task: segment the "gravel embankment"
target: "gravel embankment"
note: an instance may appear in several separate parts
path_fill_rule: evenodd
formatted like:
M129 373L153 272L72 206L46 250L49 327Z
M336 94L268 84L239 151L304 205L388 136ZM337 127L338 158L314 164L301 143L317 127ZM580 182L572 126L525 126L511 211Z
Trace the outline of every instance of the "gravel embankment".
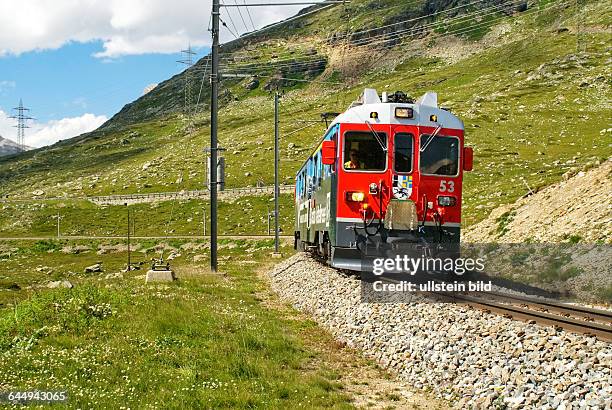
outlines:
M290 302L298 309L311 315L338 338L397 373L399 377L419 388L431 390L437 395L450 401L457 407L492 408L499 404L513 408L564 409L611 408L612 386L612 345L595 339L533 324L527 324L466 307L444 303L432 303L420 298L411 303L369 304L360 302L360 282L321 265L304 254L299 254L279 264L269 274L273 289L284 299Z

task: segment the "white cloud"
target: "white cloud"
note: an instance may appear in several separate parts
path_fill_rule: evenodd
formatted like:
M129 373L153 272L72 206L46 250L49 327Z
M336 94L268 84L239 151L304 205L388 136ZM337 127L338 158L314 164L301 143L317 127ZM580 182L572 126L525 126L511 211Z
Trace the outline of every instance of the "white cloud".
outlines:
M6 95L8 90L10 89L14 89L16 86L16 82L7 80L0 80L0 95Z
M46 123L37 123L29 124L31 128L26 129L25 144L34 147L40 147L53 144L58 141L74 137L87 132L93 131L109 119L103 115L95 115L90 113L86 113L78 117L71 117L58 120L52 120ZM10 118L4 111L0 110L0 135L8 139L16 140L16 130L13 126L16 124L15 120Z
M16 128L13 127L16 123L14 119L9 118L9 114L4 111L0 109L0 136L10 139L15 140L16 138Z
M207 31L211 7L211 0L86 0L30 0L21 2L0 1L0 56L38 50L58 48L71 41L84 42L99 40L103 41L103 50L95 55L101 58L114 58L124 55L151 53L175 53L189 43L197 47L210 45L210 35ZM250 7L250 13L257 28L293 15L303 6L284 7ZM220 15L233 30L232 19L240 32L247 31L236 8L225 8ZM234 37L225 29L221 28L222 40L227 41ZM252 31L251 22L245 9L241 8L244 19ZM240 4L244 0L235 0Z

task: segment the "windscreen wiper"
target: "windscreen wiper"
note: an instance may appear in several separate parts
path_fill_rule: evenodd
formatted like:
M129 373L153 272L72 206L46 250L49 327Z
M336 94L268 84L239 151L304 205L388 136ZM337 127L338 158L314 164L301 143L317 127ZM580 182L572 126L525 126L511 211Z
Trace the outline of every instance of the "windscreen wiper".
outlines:
M365 122L368 126L370 130L376 139L382 149L386 154L387 151L387 147L384 145L382 140L378 134L373 128L371 124L366 120Z
M442 129L442 125L439 124L424 146L420 148L420 151L421 153L425 151L430 144L440 131Z

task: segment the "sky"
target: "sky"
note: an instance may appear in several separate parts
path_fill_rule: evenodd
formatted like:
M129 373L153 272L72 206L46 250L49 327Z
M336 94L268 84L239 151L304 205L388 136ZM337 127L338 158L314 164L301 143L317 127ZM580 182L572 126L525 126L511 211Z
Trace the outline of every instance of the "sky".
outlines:
M175 61L181 59L180 50L190 45L201 59L208 53L211 40L208 30L211 0L32 0L19 2L0 0L0 136L16 140L16 121L10 118L21 99L35 120L29 121L25 141L27 146L40 147L94 130L125 105L142 95L145 89L162 81L186 68ZM302 6L274 7L223 8L220 16L238 35L296 14ZM221 42L232 40L235 36L222 27ZM259 0L224 0L229 4L257 3ZM284 0L265 0L280 3Z

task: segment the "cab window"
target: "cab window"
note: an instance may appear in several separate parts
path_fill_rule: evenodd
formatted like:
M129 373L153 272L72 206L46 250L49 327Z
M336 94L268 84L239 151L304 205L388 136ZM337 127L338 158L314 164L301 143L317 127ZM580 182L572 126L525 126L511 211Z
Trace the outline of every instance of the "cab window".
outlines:
M413 134L399 133L395 135L394 142L394 171L401 173L408 173L412 172L413 152Z
M386 169L386 156L381 143L386 147L386 134L378 132L378 139L374 136L372 132L349 132L345 134L344 155L344 169L348 171L382 171Z
M458 174L459 154L459 139L455 137L434 136L433 138L429 135L422 135L420 143L420 172L427 175L433 175L454 176Z

